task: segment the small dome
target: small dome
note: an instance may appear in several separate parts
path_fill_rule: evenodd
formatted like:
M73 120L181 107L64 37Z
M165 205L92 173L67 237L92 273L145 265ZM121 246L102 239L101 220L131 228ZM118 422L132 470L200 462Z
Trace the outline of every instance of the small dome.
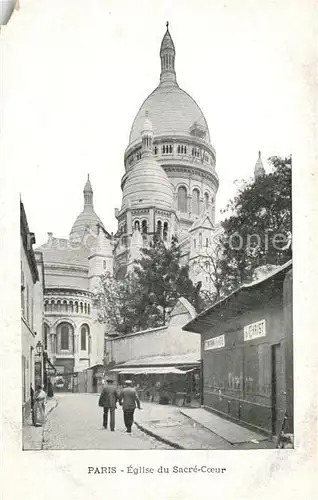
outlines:
M157 162L152 155L145 155L129 172L123 188L123 194L122 209L146 206L154 206L158 208L171 210L173 206L173 190L172 185L162 167Z
M74 223L71 230L70 235L70 239L84 236L85 232L89 232L96 236L97 234L97 224L103 225L100 219L95 212L92 206L84 206L84 210L79 214Z

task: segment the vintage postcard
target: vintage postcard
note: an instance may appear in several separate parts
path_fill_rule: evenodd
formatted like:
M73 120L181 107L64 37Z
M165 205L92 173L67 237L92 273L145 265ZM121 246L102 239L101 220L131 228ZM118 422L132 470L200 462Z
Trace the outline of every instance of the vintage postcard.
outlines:
M197 498L198 494L226 499L275 498L285 491L291 498L314 498L314 470L316 451L316 361L311 314L313 246L317 174L307 152L314 147L314 106L316 92L315 1L218 1L180 2L84 0L1 0L2 91L3 97L1 137L2 160L3 318L7 333L2 338L4 498L69 497L78 499L110 492L120 498L132 493L145 498Z

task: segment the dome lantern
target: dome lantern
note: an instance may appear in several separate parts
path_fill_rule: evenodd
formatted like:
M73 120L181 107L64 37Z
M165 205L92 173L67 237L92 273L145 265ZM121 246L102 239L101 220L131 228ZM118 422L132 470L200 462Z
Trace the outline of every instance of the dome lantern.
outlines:
M259 151L258 156L257 162L256 162L254 170L254 176L255 180L256 180L263 177L266 174L261 157L261 151Z
M84 196L84 207L87 206L93 206L93 190L90 182L89 175L88 173L88 176L86 184L85 184L83 192Z
M170 86L177 85L175 67L175 49L173 41L171 35L169 31L169 21L166 24L167 29L162 41L160 49L161 69L160 80L160 84L165 84Z

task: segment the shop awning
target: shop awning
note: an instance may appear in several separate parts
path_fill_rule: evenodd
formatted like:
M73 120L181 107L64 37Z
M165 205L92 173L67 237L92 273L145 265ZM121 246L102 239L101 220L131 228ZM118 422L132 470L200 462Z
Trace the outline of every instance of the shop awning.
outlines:
M192 370L193 369L184 371L179 369L175 367L154 367L132 368L128 368L120 367L122 368L117 368L109 371L111 372L115 372L119 374L136 374L134 375L141 374L185 374Z

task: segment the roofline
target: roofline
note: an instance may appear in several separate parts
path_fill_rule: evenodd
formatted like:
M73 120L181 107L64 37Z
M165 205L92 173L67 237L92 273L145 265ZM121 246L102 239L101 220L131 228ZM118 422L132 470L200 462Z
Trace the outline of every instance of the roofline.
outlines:
M22 238L24 250L26 254L29 265L34 283L39 282L39 275L36 261L34 251L32 245L36 243L35 237L34 233L30 232L27 220L25 209L23 203L20 198L20 233Z
M200 313L192 320L190 322L183 326L182 330L193 332L191 328L197 321L206 316L211 312L217 307L221 305L230 298L235 295L242 290L252 288L264 283L270 279L283 271L289 267L292 267L292 259L282 265L277 269L273 271L261 279L253 281L254 282L244 284L225 297L221 299L217 302Z

